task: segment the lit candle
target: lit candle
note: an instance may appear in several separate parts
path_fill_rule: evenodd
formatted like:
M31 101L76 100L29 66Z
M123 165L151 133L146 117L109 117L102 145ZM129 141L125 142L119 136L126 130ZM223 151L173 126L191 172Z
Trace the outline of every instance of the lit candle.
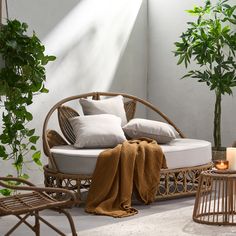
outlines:
M236 170L236 148L230 147L228 147L226 151L226 158L229 162L229 169L232 170Z
M221 170L227 170L229 166L229 162L226 160L217 160L216 162L215 160L215 165L216 169Z

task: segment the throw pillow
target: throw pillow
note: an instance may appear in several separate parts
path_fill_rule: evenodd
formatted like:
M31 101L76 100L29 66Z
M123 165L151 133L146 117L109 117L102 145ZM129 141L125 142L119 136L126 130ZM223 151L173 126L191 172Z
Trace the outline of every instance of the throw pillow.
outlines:
M121 143L126 140L124 133L121 127L121 118L114 115L108 114L101 114L99 115L94 115L82 116L71 118L69 120L73 128L74 133L76 137L76 141L74 146L78 148L101 148L99 147L106 148L115 147L116 145Z
M166 123L152 120L135 118L128 122L123 128L124 131L127 136L131 138L135 138L146 137L151 138L162 144L167 143L176 138L176 132L173 126L170 125Z
M82 107L84 114L84 115L88 115L107 114L112 114L117 116L121 118L122 122L122 126L126 124L127 122L126 114L125 112L123 100L123 96L119 95L114 97L100 100L91 100L82 98L80 99L80 103Z
M68 141L72 144L74 144L76 139L74 133L73 134L73 129L70 124L69 119L70 118L74 117L79 116L78 112L71 108L71 107L63 105L63 106L58 107L58 115L59 125L63 134Z
M126 102L124 102L124 107L126 115L127 121L129 121L134 118L134 117L136 110L136 101L134 100L130 100Z

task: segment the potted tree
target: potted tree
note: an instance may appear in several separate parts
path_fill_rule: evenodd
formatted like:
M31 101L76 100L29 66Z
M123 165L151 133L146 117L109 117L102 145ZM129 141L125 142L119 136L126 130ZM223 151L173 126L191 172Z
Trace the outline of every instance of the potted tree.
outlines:
M179 59L177 63L178 65L184 63L186 68L194 61L199 65L197 69L188 71L182 78L193 78L198 80L198 82L204 82L215 94L214 125L214 132L213 130L215 150L221 150L221 103L222 95L227 94L232 95L232 87L236 86L236 60L235 56L236 50L236 5L231 5L227 0L219 1L214 4L212 4L210 0L206 0L204 6L196 6L191 10L187 10L187 12L197 18L194 22L188 22L188 28L180 36L180 41L175 43L176 49L175 54Z
M22 23L16 20L7 20L6 24L0 26L0 55L4 65L0 69L0 101L2 117L2 123L1 121L2 131L0 134L0 158L11 161L12 164L16 171L16 176L25 178L29 177L24 173L23 168L26 160L25 158L31 154L32 159L37 165L41 165L40 156L40 152L35 145L39 137L35 135L35 128L30 128L29 124L33 117L31 113L27 110L27 106L33 103L33 95L48 92L44 85L45 79L45 66L49 61L53 61L56 57L44 55L45 48L35 34L29 37L26 33L28 27L26 23ZM4 189L0 190L2 194L9 194L9 190Z

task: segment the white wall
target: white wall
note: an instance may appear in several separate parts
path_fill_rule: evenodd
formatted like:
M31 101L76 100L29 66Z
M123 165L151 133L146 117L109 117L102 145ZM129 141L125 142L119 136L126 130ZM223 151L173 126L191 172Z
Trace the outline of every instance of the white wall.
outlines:
M149 0L148 5L149 41L148 98L170 117L184 133L187 137L203 139L213 141L212 135L213 129L214 93L204 84L199 84L195 79L178 80L187 72L183 65L177 66L177 59L171 51L175 51L174 42L178 41L181 34L186 28L186 21L194 20L183 11L192 8L194 4L199 5L204 1L198 0L182 0L178 1L154 0ZM233 140L236 140L236 98L231 96L223 96L222 109L222 144L227 146L232 144ZM234 92L236 95L236 88Z
M65 97L77 94L94 91L119 91L141 96L146 99L147 59L147 7L146 0L131 0L128 2L125 0L85 0L81 1L77 0L23 0L19 1L15 0L9 1L9 14L11 19L16 18L22 21L27 22L30 27L30 31L34 30L45 45L48 54L52 54L57 56L57 60L47 66L47 83L46 85L49 90L49 94L43 94L34 98L34 104L29 108L34 116L32 127L36 127L37 133L41 136L43 121L50 108L58 101ZM42 182L42 174L35 167L29 171L35 182ZM0 162L0 173L10 173L9 165L4 162ZM37 147L41 149L41 142L39 142ZM146 113L143 109L142 113Z
M143 0L142 6L139 11L141 1L129 1L128 5L120 0L59 0L20 0L22 1L12 0L8 2L10 18L17 18L28 23L32 32L33 28L41 40L46 44L47 52L57 55L57 61L49 65L47 71L47 86L50 90L50 94L37 96L31 109L36 119L31 125L37 127L38 134L41 134L43 120L48 110L55 102L64 97L85 92L97 90L126 92L144 98L148 97L151 102L155 104L174 121L187 137L203 139L212 141L214 98L214 93L209 91L207 86L191 79L187 80L178 80L186 71L184 66L176 66L177 59L172 52L175 48L174 43L185 29L187 21L192 19L183 10L192 8L193 4L200 4L202 0L183 0L179 1L153 0L148 0L148 24L147 20L147 1ZM235 112L236 100L234 96L224 96L222 107L222 137L223 145L230 145L236 138ZM42 180L42 174L37 171L34 179L38 182ZM7 169L4 163L0 163L0 173ZM149 46L147 57L147 37ZM141 110L142 115L145 116L145 110ZM124 11L122 3L126 6ZM94 45L101 49L96 49Z
M147 46L148 33L147 20L147 2L148 1L144 0L138 16L129 39L127 46L124 51L124 53L120 60L113 80L109 91L114 91L126 93L145 99L147 98L147 51L148 53ZM136 115L142 117L146 117L146 112L145 107L137 107Z

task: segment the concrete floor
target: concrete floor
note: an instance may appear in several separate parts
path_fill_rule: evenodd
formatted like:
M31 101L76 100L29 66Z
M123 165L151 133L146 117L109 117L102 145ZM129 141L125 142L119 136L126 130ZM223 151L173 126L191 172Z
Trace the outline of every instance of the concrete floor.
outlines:
M138 214L130 217L120 218L115 218L88 214L84 212L84 207L75 207L69 210L74 220L77 232L79 236L236 236L236 227L220 226L212 226L196 223L192 221L192 214L194 202L194 197L188 197L184 198L162 201L158 201L149 205L144 205L137 203L132 205L139 210ZM55 225L67 235L71 235L68 223L64 216L52 211L45 211L40 214L47 220ZM0 236L4 236L8 229L17 222L15 216L9 216L0 218ZM17 231L12 234L14 236L28 236L35 235L25 226L21 226ZM41 226L41 236L54 236L58 235L43 224ZM29 220L33 222L33 218Z
M193 206L194 202L194 197L189 197L187 198L175 199L156 202L149 205L143 205L136 202L132 205L139 210L138 214L134 216L122 218L115 218L104 216L100 216L88 214L84 211L84 206L79 207L75 207L69 210L74 220L77 232L85 231L105 226L120 223L124 223L121 225L128 225L130 221L155 214L157 213L167 213L170 211L177 210L186 207ZM50 222L56 225L64 232L68 235L70 235L70 232L66 218L64 216L52 211L45 211L40 214L43 216ZM14 216L9 216L0 218L0 236L4 235L6 233L10 226L17 222ZM29 229L24 226L22 226L12 235L19 236L33 235ZM41 227L41 235L48 235L52 236L57 234L53 232L46 226L42 224ZM95 235L104 235L102 232ZM114 235L111 231L110 234L105 235ZM191 220L191 211L189 217Z

